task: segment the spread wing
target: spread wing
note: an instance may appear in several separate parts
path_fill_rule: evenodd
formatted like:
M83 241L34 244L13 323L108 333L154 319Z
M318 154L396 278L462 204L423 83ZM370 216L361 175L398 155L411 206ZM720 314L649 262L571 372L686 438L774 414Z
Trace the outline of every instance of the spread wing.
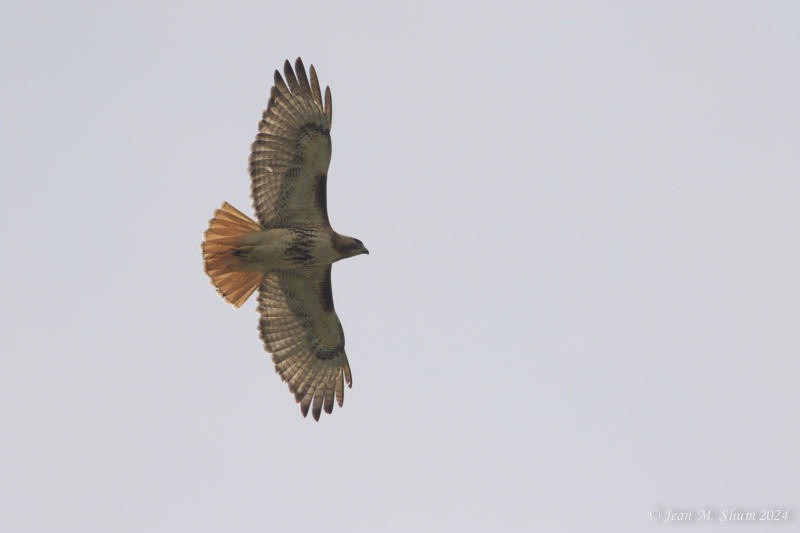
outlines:
M326 266L266 272L260 287L258 310L261 314L259 329L266 348L271 353L277 371L300 404L303 416L307 415L310 405L314 419L318 420L323 406L326 413L332 413L334 397L341 408L343 404L344 380L350 388L353 381L344 348L344 337L342 327L334 309L331 286L331 265Z
M326 200L327 173L331 155L330 131L332 119L332 106L330 89L326 86L324 104L314 66L310 67L310 82L302 62L298 57L294 72L287 60L284 65L285 82L277 70L269 101L259 126L259 132L251 148L249 167L251 178L251 192L258 221L266 227L290 224L297 221L305 223L328 223Z

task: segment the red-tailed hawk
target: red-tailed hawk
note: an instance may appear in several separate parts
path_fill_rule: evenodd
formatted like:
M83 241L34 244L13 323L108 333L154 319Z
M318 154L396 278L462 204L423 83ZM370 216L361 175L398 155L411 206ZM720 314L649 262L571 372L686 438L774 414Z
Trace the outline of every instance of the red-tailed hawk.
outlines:
M257 288L260 335L267 351L271 352L276 370L299 402L303 417L311 409L314 419L318 420L322 409L331 414L335 398L342 407L345 382L352 387L351 373L345 352L343 330L334 308L331 286L331 264L343 258L369 253L361 241L337 233L330 227L326 203L327 172L331 155L332 106L330 88L326 87L323 99L315 69L311 65L308 78L302 60L298 58L293 69L287 60L284 65L285 80L276 69L268 107L264 112L249 158L251 192L258 223L226 203L214 213L202 246L205 272L225 300L239 308Z

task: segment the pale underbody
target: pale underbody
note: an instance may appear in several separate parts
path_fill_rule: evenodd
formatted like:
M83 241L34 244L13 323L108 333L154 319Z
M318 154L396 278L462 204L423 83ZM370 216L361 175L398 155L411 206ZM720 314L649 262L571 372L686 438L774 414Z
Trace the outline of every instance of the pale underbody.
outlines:
M338 236L331 229L318 226L301 226L301 227L269 229L250 233L244 236L235 248L235 254L240 261L238 270L253 272L259 271L264 272L277 269L291 269L318 266L326 266L350 255L337 250L334 245L334 239Z

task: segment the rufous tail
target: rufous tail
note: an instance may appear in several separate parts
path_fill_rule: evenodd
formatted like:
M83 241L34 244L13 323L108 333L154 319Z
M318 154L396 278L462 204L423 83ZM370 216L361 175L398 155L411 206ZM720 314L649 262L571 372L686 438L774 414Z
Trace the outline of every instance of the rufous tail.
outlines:
M242 213L226 202L214 214L204 235L202 246L204 269L218 291L225 300L235 306L240 307L258 287L263 277L263 273L257 272L237 271L240 260L233 252L245 234L263 230L260 225Z

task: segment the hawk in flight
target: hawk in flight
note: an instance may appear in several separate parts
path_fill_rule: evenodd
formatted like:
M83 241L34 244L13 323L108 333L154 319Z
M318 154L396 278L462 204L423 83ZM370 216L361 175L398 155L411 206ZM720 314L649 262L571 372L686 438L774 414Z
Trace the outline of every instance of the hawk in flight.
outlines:
M327 86L323 97L314 67L310 67L308 76L299 57L293 70L288 60L284 65L284 78L276 69L271 94L249 157L252 196L257 222L225 202L213 215L202 245L204 269L223 298L238 308L258 288L259 332L267 351L271 352L276 371L289 386L305 417L310 409L316 421L322 412L332 413L335 398L339 406L343 405L344 383L352 387L351 372L345 352L343 330L334 308L331 284L332 262L369 252L360 240L335 233L329 222L326 203L327 172L331 156L332 103L330 90Z

